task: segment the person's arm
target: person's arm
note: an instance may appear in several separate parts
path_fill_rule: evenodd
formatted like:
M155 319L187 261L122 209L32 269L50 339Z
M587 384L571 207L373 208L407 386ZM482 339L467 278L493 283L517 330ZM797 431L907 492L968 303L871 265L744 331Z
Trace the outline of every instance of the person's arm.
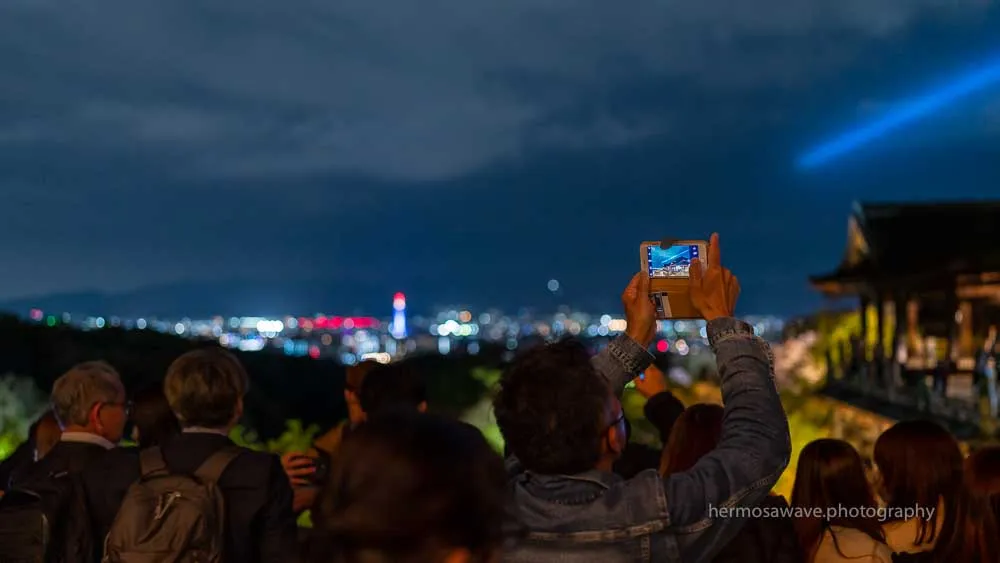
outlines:
M598 354L592 358L592 364L596 370L605 380L618 397L621 397L626 385L649 366L653 359L645 347L627 334L622 334L611 341L607 347Z
M736 319L723 317L708 322L709 339L717 358L725 410L720 441L716 448L701 458L690 470L665 477L663 481L668 507L669 525L676 536L683 562L707 561L740 530L745 519L726 511L734 508L755 506L768 494L787 465L791 448L788 424L774 381L772 355L767 343L755 336L750 326Z
M272 455L267 488L267 500L263 510L263 521L260 532L259 549L261 563L281 563L298 561L298 534L296 520L293 510L293 490L277 456Z

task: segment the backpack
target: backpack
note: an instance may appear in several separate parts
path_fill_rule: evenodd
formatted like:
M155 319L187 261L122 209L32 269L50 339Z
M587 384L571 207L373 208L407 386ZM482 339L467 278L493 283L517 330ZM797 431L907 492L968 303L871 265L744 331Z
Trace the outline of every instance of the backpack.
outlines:
M227 467L243 450L235 446L228 446L208 457L193 475L170 474L158 446L145 449L140 454L141 478L128 489L105 541L103 563L221 563L225 536L225 510L222 492L217 486L218 480Z
M78 473L67 471L49 474L46 479L32 481L12 488L0 500L0 560L4 563L91 563L95 554L90 516L87 508L83 486Z

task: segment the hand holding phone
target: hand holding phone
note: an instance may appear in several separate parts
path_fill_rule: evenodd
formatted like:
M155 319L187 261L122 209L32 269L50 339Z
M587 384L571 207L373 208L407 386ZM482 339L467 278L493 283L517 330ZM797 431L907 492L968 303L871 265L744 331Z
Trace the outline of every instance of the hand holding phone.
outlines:
M718 235L713 233L704 266L697 269L691 277L690 297L693 304L707 321L723 317L730 317L734 315L736 303L741 290L738 278L721 265L721 252Z
M690 284L692 264L696 267L705 267L699 259L705 256L708 245L705 241L693 240L678 240L674 241L648 241L640 244L640 258L641 268L649 280L650 289L649 294L655 305L658 319L669 319L700 318L700 313L691 302L690 293Z

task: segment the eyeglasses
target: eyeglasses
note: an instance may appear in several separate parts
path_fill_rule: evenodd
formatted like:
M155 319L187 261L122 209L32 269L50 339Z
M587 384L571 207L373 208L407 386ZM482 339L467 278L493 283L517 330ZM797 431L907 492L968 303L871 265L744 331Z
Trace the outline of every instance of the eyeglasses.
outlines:
M121 407L125 416L130 417L133 411L133 401L127 400L123 402L106 402L100 403L100 408L107 406L114 406Z

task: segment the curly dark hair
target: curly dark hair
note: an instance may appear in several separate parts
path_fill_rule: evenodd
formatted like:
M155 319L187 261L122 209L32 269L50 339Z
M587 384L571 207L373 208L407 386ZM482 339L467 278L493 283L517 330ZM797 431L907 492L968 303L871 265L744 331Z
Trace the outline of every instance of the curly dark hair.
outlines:
M599 460L601 453L601 433L605 425L605 412L609 391L605 382L593 367L588 350L577 340L565 340L533 348L517 358L501 377L500 386L493 403L496 419L507 445L508 452L516 456L526 469L541 474L576 474L592 469Z

